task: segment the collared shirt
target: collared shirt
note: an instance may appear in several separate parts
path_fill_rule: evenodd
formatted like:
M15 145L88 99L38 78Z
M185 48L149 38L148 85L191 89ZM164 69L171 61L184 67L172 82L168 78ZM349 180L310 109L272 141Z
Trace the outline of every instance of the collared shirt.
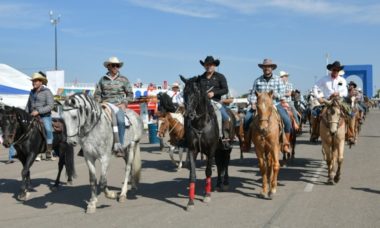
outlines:
M288 93L293 91L293 84L289 82L284 82L285 88L285 93ZM283 95L286 97L283 99L287 102L291 102L292 100L291 96L287 96Z
M281 79L277 76L276 75L272 75L270 79L268 80L262 75L254 81L250 95L248 96L248 100L249 102L254 104L257 102L257 98L255 94L255 91L260 92L268 92L273 91L274 102L276 103L280 101L282 99L284 99L285 90L285 86Z
M183 105L184 102L182 93L178 91L176 92L175 92L171 90L169 90L168 92L167 90L167 94L172 98L172 101L174 104Z
M333 79L330 74L318 80L313 89L314 94L317 95L317 99L323 97L318 93L318 89L323 92L324 98L328 99L333 93L338 92L340 97L345 97L348 95L347 84L346 80L343 77L339 76L337 78Z
M113 79L108 73L101 78L96 87L94 95L95 100L99 102L108 102L117 105L121 103L126 103L133 100L133 93L132 88L128 79L118 73Z
M216 72L214 72L212 76L208 79L205 72L204 74L200 76L201 82L204 85L206 89L211 91L214 93L214 97L211 99L218 102L220 101L222 96L228 93L228 87L226 79L224 75L220 73Z

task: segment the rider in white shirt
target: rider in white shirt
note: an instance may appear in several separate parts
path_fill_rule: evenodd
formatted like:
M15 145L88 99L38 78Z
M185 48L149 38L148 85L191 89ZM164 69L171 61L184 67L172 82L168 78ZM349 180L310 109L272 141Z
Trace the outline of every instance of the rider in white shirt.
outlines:
M173 104L177 107L176 108L180 107L184 105L184 100L182 94L179 89L179 83L175 82L172 84L171 91L170 89L167 93L172 99Z

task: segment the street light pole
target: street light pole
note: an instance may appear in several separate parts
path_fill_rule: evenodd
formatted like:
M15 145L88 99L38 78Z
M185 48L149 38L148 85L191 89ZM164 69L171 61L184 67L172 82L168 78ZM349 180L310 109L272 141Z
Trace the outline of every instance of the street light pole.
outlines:
M58 59L57 54L58 50L57 45L57 25L60 21L60 19L61 15L57 15L59 16L55 18L53 16L53 12L51 9L49 16L50 14L50 21L53 26L54 26L55 36L55 69L57 72L58 68Z

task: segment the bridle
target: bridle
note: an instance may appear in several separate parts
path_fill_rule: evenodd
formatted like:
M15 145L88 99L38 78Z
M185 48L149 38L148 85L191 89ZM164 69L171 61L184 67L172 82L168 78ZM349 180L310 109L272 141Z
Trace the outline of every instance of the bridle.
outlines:
M79 113L79 108L71 107L71 106L68 108L63 108L62 111L65 112L69 111L76 110L76 116L78 120L78 127L76 133L72 135L67 135L68 138L78 137L82 138L88 135L94 128L97 125L101 118L102 111L100 108L100 112L95 122L88 131L84 132L81 133L81 123L80 118L81 120Z
M10 135L12 136L11 139L12 143L10 144L16 145L21 143L25 141L28 137L31 130L34 125L35 122L39 120L38 119L34 117L30 122L24 133L15 141L14 141L16 136L17 130L20 125L18 118L16 113L12 113L14 114L1 115L4 116L8 116L14 118L15 118L18 126L16 126L14 132ZM26 122L29 120L22 119L21 121Z

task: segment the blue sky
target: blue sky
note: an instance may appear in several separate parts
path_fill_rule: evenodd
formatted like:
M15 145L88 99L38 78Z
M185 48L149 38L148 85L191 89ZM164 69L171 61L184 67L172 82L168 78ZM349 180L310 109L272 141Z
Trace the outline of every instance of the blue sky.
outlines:
M61 20L58 26L58 68L65 70L66 81L95 82L106 72L102 64L109 56L116 56L125 62L122 72L133 82L140 78L143 82L160 82L165 79L171 83L178 80L178 74L191 76L203 73L199 60L211 55L221 60L219 71L226 76L230 87L234 94L246 93L261 72L257 65L265 58L272 58L278 65L278 70L284 70L290 73L290 79L296 86L304 91L313 85L315 79L325 75L326 53L330 54L330 61L339 60L344 64L374 64L374 84L378 90L380 86L380 78L376 77L380 63L379 55L380 51L380 3L375 0L338 0L334 1L320 0L268 0L264 1L252 0L106 0L79 1L69 0L64 1L42 0L0 0L0 63L6 63L28 74L41 70L50 70L54 68L54 30L49 21L49 11L53 10L55 15L60 14Z

